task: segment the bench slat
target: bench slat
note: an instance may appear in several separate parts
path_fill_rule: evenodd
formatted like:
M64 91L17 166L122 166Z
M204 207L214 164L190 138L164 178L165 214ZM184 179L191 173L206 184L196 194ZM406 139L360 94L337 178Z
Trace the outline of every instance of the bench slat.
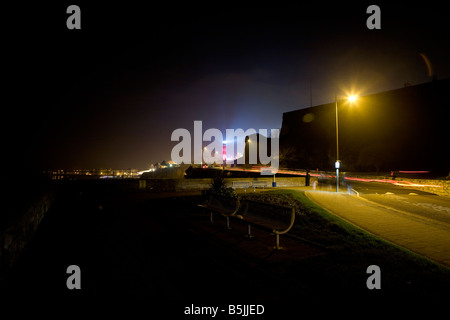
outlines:
M234 215L238 210L240 206L240 203L238 198L234 198L212 194L209 199L207 203L208 204L198 205L204 208L218 212L224 215Z
M251 223L256 224L272 229L273 232L277 234L283 234L289 232L293 225L295 221L295 209L293 208L274 205L260 202L250 201L245 201L245 209L241 216L245 220Z
M276 205L261 202L257 202L249 200L245 200L244 210L240 210L239 214L237 214L240 208L242 208L239 198L233 198L222 196L212 194L207 204L198 205L201 207L211 210L211 222L213 222L212 213L213 211L218 212L226 217L227 221L227 227L229 230L229 217L235 217L244 220L249 224L247 237L251 237L251 229L250 225L254 225L266 229L271 230L276 236L276 245L273 249L282 249L279 245L279 235L289 232L295 221L295 208Z

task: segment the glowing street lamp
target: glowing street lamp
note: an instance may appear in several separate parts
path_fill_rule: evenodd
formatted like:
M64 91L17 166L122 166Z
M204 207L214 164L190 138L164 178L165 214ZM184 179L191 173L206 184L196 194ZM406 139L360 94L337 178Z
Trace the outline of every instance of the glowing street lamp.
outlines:
M350 103L351 101L351 103L356 101L358 97L355 95L350 95L347 99Z
M339 159L339 133L338 126L339 128L338 115L338 100L336 94L335 95L335 99L336 119L336 149L337 155L335 164L336 174L336 192L339 192L339 171L341 163ZM351 95L344 99L340 99L342 100L346 100L350 102L351 103L355 102L357 100L357 96L355 95Z

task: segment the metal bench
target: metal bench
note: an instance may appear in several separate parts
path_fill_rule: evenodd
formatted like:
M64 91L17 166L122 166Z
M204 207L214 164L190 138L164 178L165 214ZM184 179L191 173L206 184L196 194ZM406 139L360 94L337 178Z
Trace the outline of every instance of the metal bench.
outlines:
M256 189L256 188L261 187L263 188L263 192L265 187L267 187L267 181L253 181L253 185L252 185L254 189L254 193Z
M251 233L251 226L257 226L274 233L276 236L276 244L273 249L278 250L282 249L279 243L279 236L288 232L289 232L293 225L295 220L295 208L282 206L247 200L243 203L243 209L241 213L233 216L248 222L248 232L246 236L250 238L253 237Z
M252 183L249 181L233 181L232 183L232 187L233 189L240 188L244 188L244 192L246 192L246 189L252 186Z
M224 196L213 194L211 194L207 203L197 205L210 211L210 222L213 222L213 212L217 212L226 217L226 227L230 230L229 217L234 216L237 212L239 208L240 204L239 198L235 198Z

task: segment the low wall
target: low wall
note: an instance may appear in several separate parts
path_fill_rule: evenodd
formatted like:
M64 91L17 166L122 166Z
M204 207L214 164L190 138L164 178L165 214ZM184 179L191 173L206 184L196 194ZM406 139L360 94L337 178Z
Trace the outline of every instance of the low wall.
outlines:
M0 281L1 281L16 259L25 246L34 234L44 216L54 201L55 196L54 191L48 191L41 197L32 203L22 215L19 215L8 224L7 225L0 234Z
M139 189L142 190L158 192L163 191L173 192L182 191L199 191L209 189L211 186L212 179L206 178L208 179L148 179L139 181ZM276 187L292 187L305 186L305 177L279 177L275 179ZM273 177L259 177L255 178L225 178L225 183L231 187L233 181L244 181L248 182L261 181L265 181L267 187L272 187ZM310 177L310 184L311 184L318 179L315 177Z

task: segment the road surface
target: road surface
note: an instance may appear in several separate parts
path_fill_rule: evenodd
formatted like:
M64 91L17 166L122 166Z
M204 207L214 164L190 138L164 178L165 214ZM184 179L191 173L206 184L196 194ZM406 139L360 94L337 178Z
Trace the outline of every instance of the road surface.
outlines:
M348 186L350 190L357 194L364 199L392 209L396 210L400 213L409 214L421 219L427 220L433 223L450 226L450 197L440 196L430 193L410 188L393 185L389 183L373 182L352 181Z

